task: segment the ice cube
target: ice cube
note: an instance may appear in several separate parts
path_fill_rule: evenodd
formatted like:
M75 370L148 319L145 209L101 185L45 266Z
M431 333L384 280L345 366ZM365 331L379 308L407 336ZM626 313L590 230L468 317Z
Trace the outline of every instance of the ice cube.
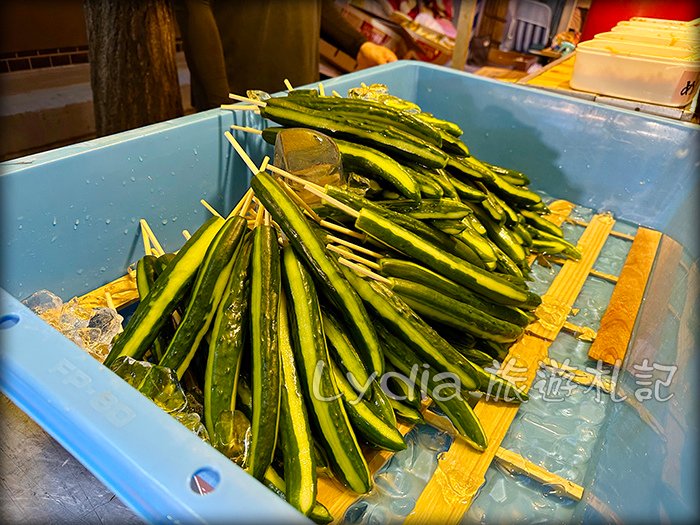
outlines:
M172 414L174 418L194 433L204 441L206 442L210 442L210 438L208 433L198 414L193 412L180 412L178 413Z
M211 438L212 444L221 452L230 459L242 467L246 466L252 437L251 430L251 424L245 415L239 409L233 412L229 411L225 411L221 413L215 425L214 434Z
M35 292L21 301L26 306L36 314L39 315L48 310L60 309L63 305L62 299L48 290L43 289Z

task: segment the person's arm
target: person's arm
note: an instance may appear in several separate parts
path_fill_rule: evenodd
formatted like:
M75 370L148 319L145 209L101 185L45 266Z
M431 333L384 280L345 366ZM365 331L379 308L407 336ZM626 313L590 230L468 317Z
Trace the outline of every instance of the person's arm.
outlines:
M334 0L322 0L321 19L321 37L356 59L359 70L360 69L398 60L396 56L389 48L371 42L361 33L353 28L342 15L336 6Z

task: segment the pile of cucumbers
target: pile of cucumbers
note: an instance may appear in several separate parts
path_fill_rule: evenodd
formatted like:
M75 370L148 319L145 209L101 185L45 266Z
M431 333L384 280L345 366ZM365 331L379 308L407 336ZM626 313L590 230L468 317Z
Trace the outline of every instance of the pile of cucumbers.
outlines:
M294 90L285 97L269 99L261 114L281 126L265 128L262 137L271 142L283 127L310 127L336 139L348 178L344 185L324 187L325 201L311 213L280 179L263 171L252 176L255 220L242 214L208 219L175 254L142 257L136 268L140 303L103 364L113 368L125 359L146 361L170 369L186 390L201 391L203 420L211 444L303 513L321 524L333 520L325 507L316 501L317 475L332 475L356 493L368 493L373 483L362 447L399 451L407 447L396 418L418 424L428 399L475 449L484 450L489 443L472 406L483 397L518 403L528 397L512 384L484 369L505 357L510 345L521 337L541 299L527 288L528 257L532 252L581 257L556 225L544 218L547 209L540 196L528 189L526 175L477 160L460 139L460 128L426 113L403 111L399 106L356 98L324 97L315 92Z

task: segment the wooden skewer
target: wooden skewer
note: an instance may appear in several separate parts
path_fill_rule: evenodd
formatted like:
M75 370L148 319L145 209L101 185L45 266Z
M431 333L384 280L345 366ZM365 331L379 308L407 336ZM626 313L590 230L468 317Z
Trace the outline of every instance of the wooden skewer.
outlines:
M353 270L359 274L368 277L385 284L390 284L390 281L388 279L369 270L363 266L354 263L342 257L341 256L338 260L339 263Z
M249 169L253 173L257 173L257 167L255 164L245 151L237 140L233 136L230 131L226 131L224 134L227 139L245 163Z
M356 218L359 216L359 212L335 199L329 196L323 191L317 189L317 188L306 185L305 184L304 189L315 195L354 218Z
M350 248L355 251L359 252L374 258L379 259L385 257L379 253L357 245L338 237L331 235L327 235L326 239Z
M310 185L320 190L323 190L323 187L296 176L292 174L285 170L270 164L266 167L271 172L298 183L304 186Z
M188 240L191 238L191 235L189 231L185 229L185 230L182 231L182 234L185 239Z
M223 218L216 209L215 209L204 199L200 199L200 203L213 215L220 218Z
M320 96L325 97L325 90L322 82L319 82L318 86L319 94Z
M229 93L229 98L243 102L247 102L256 106L260 107L264 107L267 105L265 102L257 100L247 97L231 93Z
M266 155L261 163L259 168L258 169L259 172L263 172L266 170L270 160L270 157Z
M280 184L282 187L290 197L296 203L306 211L314 221L320 224L322 221L321 217L283 180L279 179Z
M326 247L328 250L338 254L349 260L353 260L373 269L378 270L380 269L380 265L374 262L364 258L356 254L345 248L344 248L330 244L327 244Z
M150 238L151 242L157 251L156 255L161 255L165 253L165 252L152 230L145 219L140 219L140 223L144 229L145 228ZM151 251L153 252L153 247Z
M238 214L239 216L244 217L248 214L254 195L252 188L246 192L245 199L239 209L238 205L232 213Z
M144 250L144 255L152 255L152 249L149 235L142 222L140 222L142 238Z
M239 201L235 206L230 213L228 217L238 214L241 210L245 203L248 198L253 192L252 188L249 188L243 195Z
M263 223L264 225L269 227L271 224L271 217L269 213L266 209L263 209Z
M286 87L288 91L293 91L293 89L294 89L289 80L285 78L284 81L285 87Z
M230 126L230 129L238 130L250 133L259 134L257 135L262 135L262 130L255 128L244 126L240 126L234 124Z
M255 199L259 207L257 212L255 224L255 227L259 226L263 224L264 214L265 210L262 204L256 199Z
M342 97L336 90L332 90L332 95L339 98L343 98Z
M320 220L319 224L327 229L335 231L360 240L365 241L367 237L366 238L366 234L355 231L325 220Z
M219 109L226 110L230 110L251 111L259 113L259 106L250 104L249 105L237 104L222 104Z

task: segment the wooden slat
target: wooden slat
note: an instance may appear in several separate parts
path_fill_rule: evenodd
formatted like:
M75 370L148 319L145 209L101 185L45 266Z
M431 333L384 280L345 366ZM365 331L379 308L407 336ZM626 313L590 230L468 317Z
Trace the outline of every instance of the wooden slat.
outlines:
M660 232L640 227L633 242L606 311L602 318L598 336L589 351L589 357L594 360L600 360L611 365L623 361L636 319L661 238Z
M479 453L463 440L456 440L447 452L442 455L438 467L419 498L414 510L405 523L410 524L440 523L447 525L459 523L464 513L469 507L475 494L484 482L486 472L494 458L518 410L520 405L489 401L480 401L475 408L475 412L485 431L489 444L485 451ZM614 224L614 219L608 214L599 214L593 218L579 240L578 246L583 255L580 261L566 261L543 297L544 310L537 313L547 317L531 325L536 330L527 333L512 346L498 373L520 387L529 388L541 363L548 357L548 348L566 321L567 316Z
M566 261L552 283L549 289L542 297L542 303L537 310L538 320L530 325L527 329L532 333L548 340L553 341L566 321L567 317L601 250L615 222L611 215L601 214L593 217L588 226L581 236L577 245L582 254L581 261Z
M518 454L500 446L495 456L504 466L519 473L525 474L545 485L552 487L559 496L567 496L578 501L582 499L584 490L582 486L554 474L522 457Z

